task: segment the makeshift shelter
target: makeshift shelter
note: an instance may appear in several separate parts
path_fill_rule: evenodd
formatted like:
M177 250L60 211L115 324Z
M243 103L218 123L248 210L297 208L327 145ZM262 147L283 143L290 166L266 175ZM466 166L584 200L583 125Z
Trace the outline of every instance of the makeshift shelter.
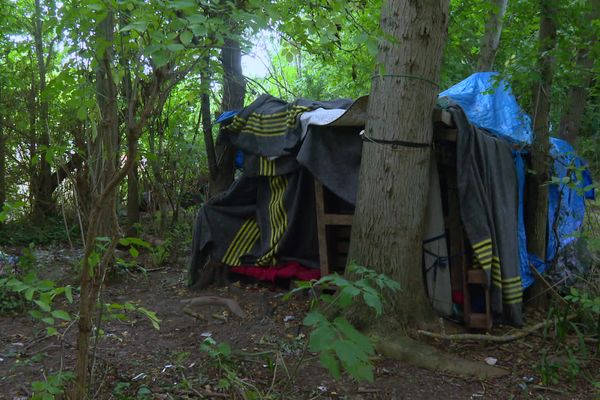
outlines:
M490 328L493 315L515 325L522 325L522 292L531 282L530 261L542 271L560 257L561 249L573 241L573 233L581 228L585 201L575 186L586 187L589 174L579 181L566 162L585 166L563 142L553 138L553 155L556 159L554 172L573 178L577 184L560 184L552 187L550 198L548 256L544 263L527 256L523 214L526 151L533 138L528 117L522 112L506 84L490 73L478 73L441 94L436 117L435 150L431 165L430 191L425 224L423 276L433 307L443 314L462 315L469 327ZM280 277L311 279L345 267L351 221L356 198L362 143L370 138L363 133L368 99L316 102L302 99L289 103L264 94L241 111L223 116L221 138L238 149L243 172L228 191L210 200L199 211L194 233L190 274L191 285L197 282L208 260L220 262L236 272L270 280Z

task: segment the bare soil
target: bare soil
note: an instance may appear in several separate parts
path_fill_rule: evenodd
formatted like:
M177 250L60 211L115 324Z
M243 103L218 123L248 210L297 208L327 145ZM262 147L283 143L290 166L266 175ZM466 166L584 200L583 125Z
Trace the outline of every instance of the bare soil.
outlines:
M563 368L552 376L559 380L550 386L543 385L539 365L544 351L552 357L562 357L552 353L552 340L545 338L541 332L507 344L429 342L449 352L481 363L487 357L497 358L497 365L511 372L505 377L483 381L458 377L422 369L393 360L379 358L375 360L375 379L373 383L356 383L346 374L337 382L318 363L317 356L304 351L307 332L301 323L309 303L302 295L283 302L284 287L238 281L226 288L213 288L200 292L189 292L185 284L184 259L177 265L171 265L145 273L127 273L109 281L103 292L102 301L106 303L131 302L156 312L161 321L159 330L154 329L146 316L130 312L127 321L109 320L102 323L103 335L97 340L93 392L96 399L149 399L254 398L252 392L259 392L262 398L299 399L598 399L600 395L588 382L590 372L599 381L600 364L596 353L585 365L588 380L582 372L569 379ZM65 322L58 331L67 331L63 338L45 336L45 326L23 312L16 315L0 315L0 399L25 399L32 396L31 383L61 369L68 370L74 365L75 326ZM192 310L196 317L185 312L180 301L202 295L212 295L236 299L246 314L243 319L233 315L224 307L211 305ZM62 270L63 281L74 284L74 275L69 257L75 256L64 249L47 250L48 270ZM231 374L219 367L217 362L199 348L207 337L230 345L235 353L224 361ZM503 334L511 329L499 327L493 333ZM537 316L528 314L528 323L534 323Z

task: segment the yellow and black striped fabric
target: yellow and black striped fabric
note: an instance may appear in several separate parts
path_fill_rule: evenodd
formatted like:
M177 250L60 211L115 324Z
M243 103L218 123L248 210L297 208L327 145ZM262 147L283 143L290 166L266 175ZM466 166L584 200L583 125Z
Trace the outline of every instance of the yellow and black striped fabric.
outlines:
M336 108L347 108L352 102L348 100L339 100L328 102L319 102L300 99L291 104L267 94L258 97L250 106L245 108L236 115L231 123L223 130L224 140L228 141L235 147L241 150L247 155L269 157L293 156L301 141L302 131L299 121L299 117L302 113L319 108L331 109Z
M284 136L288 133L288 129L293 129L296 125L298 116L304 112L310 110L310 107L293 105L284 111L280 112L263 114L264 113L253 112L248 115L236 115L232 123L228 128L229 129L245 134L267 137Z
M235 235L221 261L227 265L236 266L242 265L241 257L250 252L252 248L260 236L260 230L256 221L252 216L245 221Z
M491 284L496 288L502 291L502 302L505 304L517 304L522 302L523 290L521 276L519 275L505 278L502 274L501 262L498 256L493 255L492 238L488 238L472 246L473 252L473 265L477 268L483 268L491 279Z
M284 202L284 197L288 181L286 177L282 176L268 177L270 187L271 197L268 209L270 238L269 242L270 248L264 255L257 260L256 264L263 266L277 265L277 255L278 245L288 226L288 217Z

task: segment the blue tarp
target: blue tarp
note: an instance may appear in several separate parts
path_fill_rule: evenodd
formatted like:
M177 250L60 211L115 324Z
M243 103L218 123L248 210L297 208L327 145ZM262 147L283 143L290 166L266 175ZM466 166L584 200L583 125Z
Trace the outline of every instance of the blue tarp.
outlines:
M585 208L585 198L595 198L593 189L586 191L592 183L592 179L584 161L576 156L573 147L561 139L551 138L551 155L554 160L552 174L556 183L549 185L548 224L548 237L546 263L528 253L523 213L524 188L526 168L523 158L523 150L514 152L515 167L519 185L518 235L520 260L523 286L528 288L534 280L528 264L532 263L540 272L544 272L548 264L554 260L561 248L575 240L584 220ZM533 140L533 133L530 119L521 109L507 83L499 78L496 72L480 72L473 75L441 93L438 97L448 97L461 106L471 123L513 143L523 146L531 144Z
M471 123L476 126L514 143L526 145L533 143L533 135L530 118L524 113L518 104L507 82L499 78L496 72L480 72L472 75L466 79L439 94L439 97L447 96L460 105Z
M231 111L226 111L220 115L216 121L215 122L220 124L232 122L230 121L238 114L240 110L233 110Z

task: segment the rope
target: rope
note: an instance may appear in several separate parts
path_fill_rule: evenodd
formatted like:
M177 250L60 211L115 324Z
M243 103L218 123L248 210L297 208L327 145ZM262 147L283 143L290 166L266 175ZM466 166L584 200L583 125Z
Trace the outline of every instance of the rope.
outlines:
M429 148L433 144L427 143L413 142L409 141L397 140L375 139L367 135L364 130L359 134L362 138L363 142L371 143L379 145L387 148L394 151L399 151L398 147L419 148Z
M372 78L373 79L380 77L382 78L386 77L397 78L403 78L419 80L429 83L433 85L437 88L441 87L440 86L437 82L421 76L412 75L398 74L381 74L379 75L373 75Z

